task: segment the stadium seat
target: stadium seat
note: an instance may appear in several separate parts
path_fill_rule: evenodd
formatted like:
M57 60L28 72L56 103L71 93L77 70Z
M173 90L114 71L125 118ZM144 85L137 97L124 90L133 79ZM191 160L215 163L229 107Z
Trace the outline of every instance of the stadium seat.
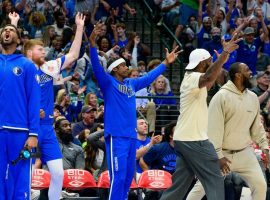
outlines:
M41 190L47 188L49 188L50 182L51 177L49 172L45 170L41 169L35 169L32 174L31 188L37 190Z
M64 170L64 177L63 184L63 188L71 190L81 190L87 188L96 188L97 186L95 181L94 178L91 173L85 170L77 169L67 169L69 170Z
M106 171L102 172L99 177L98 180L97 187L100 188L109 188L110 186L110 184L109 173L107 169ZM137 189L138 187L137 183L136 183L135 179L133 179L130 187L132 189Z
M166 189L172 185L172 175L168 172L161 170L146 170L148 171L144 171L141 175L138 182L138 187L144 189L150 189L156 191L158 191Z

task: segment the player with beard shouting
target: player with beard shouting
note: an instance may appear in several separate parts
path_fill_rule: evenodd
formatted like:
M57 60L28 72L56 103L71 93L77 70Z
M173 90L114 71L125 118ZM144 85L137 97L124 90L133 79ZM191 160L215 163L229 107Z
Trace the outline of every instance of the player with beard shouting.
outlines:
M0 54L0 106L1 110L0 115L0 185L0 200L14 200L21 199L30 200L30 159L20 159L30 154L31 149L37 146L38 139L39 125L40 92L38 72L34 64L27 59L21 54L17 54L15 53L17 46L20 42L20 34L18 30L14 25L8 24L2 28L0 41L2 48L2 54Z

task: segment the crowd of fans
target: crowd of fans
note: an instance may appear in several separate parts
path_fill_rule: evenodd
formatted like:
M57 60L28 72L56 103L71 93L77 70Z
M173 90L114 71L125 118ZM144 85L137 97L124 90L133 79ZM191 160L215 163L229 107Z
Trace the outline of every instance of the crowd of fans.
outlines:
M4 0L1 4L0 26L10 23L9 13L16 12L21 16L18 25L22 39L17 48L17 53L21 52L25 42L30 39L39 39L44 43L46 54L46 60L56 59L69 51L76 31L75 16L76 12L81 12L86 17L83 38L79 59L61 72L61 78L54 80L55 105L54 110L55 128L63 156L64 169L76 168L89 170L97 180L101 172L106 170L106 160L103 133L104 120L103 115L104 111L103 98L93 72L89 54L89 44L88 39L96 22L100 20L104 22L102 35L97 40L100 61L106 71L111 58L123 57L130 69L129 77L137 78L155 68L161 61L157 59L149 60L152 51L147 45L141 42L139 34L135 32L127 32L124 12L135 15L137 11L128 4L126 0L56 0ZM146 0L157 13L162 13L158 25L162 22L170 26L183 46L183 61L188 63L188 56L194 48L203 48L209 51L214 61L223 48L222 43L227 41L235 34L244 39L239 42L239 48L231 54L210 94L213 95L228 78L228 71L231 64L238 61L246 63L254 75L254 86L251 90L257 94L261 105L262 120L268 132L270 125L270 103L269 99L270 91L270 42L269 38L270 22L270 0L219 0L215 1L207 0ZM175 155L166 160L169 166L162 162L160 151L171 155L172 138L174 123L169 123L175 120L178 114L176 100L172 98L155 98L159 97L174 97L169 81L164 75L160 75L149 88L145 88L137 92L135 96L148 96L153 98L138 98L136 104L139 118L137 123L138 141L136 158L138 173L151 168L164 169L173 174L175 165ZM164 133L164 143L158 144L163 140L154 133ZM161 130L156 127L163 127Z

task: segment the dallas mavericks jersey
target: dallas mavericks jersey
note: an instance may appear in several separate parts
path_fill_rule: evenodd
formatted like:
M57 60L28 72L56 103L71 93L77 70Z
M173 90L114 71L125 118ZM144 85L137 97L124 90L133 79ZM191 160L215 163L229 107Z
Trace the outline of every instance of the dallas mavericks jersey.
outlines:
M40 67L39 72L40 79L41 95L41 109L43 109L45 113L45 117L40 120L41 125L42 124L53 124L53 114L54 102L53 83L53 79L59 79L60 75L61 69L65 60L65 56L62 56L62 57L55 60L52 60L45 63Z

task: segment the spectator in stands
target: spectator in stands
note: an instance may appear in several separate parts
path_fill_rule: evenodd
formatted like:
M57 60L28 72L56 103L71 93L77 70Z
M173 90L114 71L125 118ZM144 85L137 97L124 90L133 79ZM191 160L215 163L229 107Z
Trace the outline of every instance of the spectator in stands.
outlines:
M143 171L151 169L157 169L166 171L172 174L174 173L176 166L176 154L174 150L174 146L173 137L174 131L176 124L176 122L171 122L170 124L166 125L165 129L165 133L163 137L163 142L159 144L153 145L145 154L142 158L141 158L139 163ZM160 199L162 192L146 191L145 194L145 200L156 200Z
M113 46L114 45L118 45L121 49L121 47L126 47L126 46L128 43L128 39L126 35L126 25L123 23L117 23L115 28L116 30L116 36L114 36L115 40L116 41L112 41Z
M194 50L197 45L197 38L196 34L198 29L198 25L195 16L190 16L189 20L189 24L184 28L182 33L179 39L182 45L185 50L183 54L183 62L186 63L188 62L188 59L187 59L191 51Z
M262 51L270 57L270 33L268 39L267 37L264 43L264 48L263 46L264 51Z
M123 8L127 11L132 15L136 14L136 10L135 9L130 7L128 3L124 0L120 0L116 1L112 0L100 0L100 2L98 10L96 16L97 21L103 17L105 17L109 16L109 15L111 8L117 9L118 7L119 11L119 18L122 18L123 12Z
M14 8L12 4L9 0L5 0L4 2L3 0L2 7L2 12L0 16L0 24L2 28L5 25L10 23L9 14L10 13L14 12L15 9Z
M62 52L67 52L70 48L72 41L72 40L74 37L74 31L72 31L77 29L76 28L76 25L75 25L73 23L72 27L72 28L64 28L62 33L61 35L62 41L61 39L61 44ZM73 29L72 29L73 27L73 25L75 26L75 28Z
M230 55L229 59L227 61L223 66L224 69L228 71L230 66L231 66L231 64L235 62L237 58L237 51L233 51ZM222 37L221 42L221 43L230 41L231 40L231 36L230 34L226 34ZM217 59L217 55L215 53L211 56L213 56L213 62ZM215 49L220 55L221 51L222 53L223 47L220 49Z
M137 121L137 133L136 152L136 169L137 175L142 173L142 169L139 164L140 159L145 155L152 146L161 142L162 140L162 135L154 135L154 132L152 133L151 138L147 137L148 133L148 126L147 122L143 119L142 118L138 118ZM138 180L138 175L137 178Z
M80 87L80 81L81 80L77 79L74 78L69 81L69 84L71 84L70 90L69 92L70 102L73 106L77 107L77 105L79 110L80 109L81 109L85 97L84 93L86 89L86 86ZM79 107L78 104L79 104L80 104Z
M156 0L155 3L159 6L163 16L163 19L166 25L171 27L172 25L173 27L178 24L177 18L179 18L179 5L181 3L177 0Z
M156 127L155 131L158 133L162 133L163 127L171 121L176 120L179 114L176 104L176 99L172 98L165 98L168 97L173 97L174 95L172 91L170 89L169 83L163 75L161 75L151 84L151 88L149 96L155 96L155 98L153 98L153 102L155 103L156 107Z
M158 96L163 97L163 96L167 97L171 96L172 97L174 96L173 92L170 89L169 81L168 83L163 75L160 75L151 85L150 96ZM156 106L167 105L176 105L176 100L172 98L154 98L154 100L153 100L156 105Z
M139 111L139 115L142 115L147 118L146 119L148 124L148 129L150 133L155 132L156 114L156 107L154 102L153 101L149 101L149 99L137 98L136 99L136 108L138 113ZM149 94L147 90L147 88L143 88L135 93L136 96L149 96ZM138 78L139 76L139 74L138 69L131 69L129 72L129 77L132 78Z
M107 170L105 143L104 140L104 129L97 128L99 129L95 132L91 133L90 135L86 137L87 141L87 145L85 147L85 154L86 170L90 171L94 176L94 177L97 181L99 176L103 171Z
M129 52L125 47L123 47L119 49L119 58L123 58L125 60L126 64L127 65L129 69L137 68L137 58L136 53L137 53L135 48L133 48L132 54L130 53Z
M73 137L71 127L71 125L69 121L65 119L60 119L55 122L55 129L58 139L60 147L63 157L63 166L64 170L67 169L84 169L85 167L85 161L83 151L81 147L73 143Z
M138 61L138 67L139 77L142 76L146 74L146 65L144 61Z
M146 57L150 55L150 48L145 44L141 42L140 37L137 32L131 32L129 35L128 42L126 46L127 51L131 54L132 54L132 57L134 57L134 65L133 67L137 68L138 66L137 62L139 61L143 61L146 62ZM136 55L136 59L135 57ZM136 52L133 52L134 51Z
M175 34L176 38L180 38L179 37L182 32L184 28L188 23L188 18L191 16L197 16L198 13L199 3L198 1L188 0L182 0L181 3L182 3L180 7L179 5L179 12L180 16L179 19L179 23L177 27L176 26Z
M100 174L106 170L107 170L106 150L105 146L104 135L104 131L101 127L101 129L97 131L90 134L87 139L87 145L85 150L86 152L86 169L90 171L90 166L96 165L95 166L99 165L99 168L95 170L93 176L97 181L100 175ZM98 194L101 200L107 200L109 196L109 190L100 188L98 191ZM97 149L100 153L99 154L95 153L91 154L91 151L92 153L94 149L96 153ZM101 161L101 155L103 151L103 156Z
M85 34L87 34L83 37L87 37L84 39L87 39L90 35L93 29L95 22L94 18L95 17L91 16L96 14L91 12L92 11L86 10L85 11L85 7L83 13L86 17L85 22L86 22L85 25ZM94 2L99 0L94 0L93 2L92 0L93 3L96 3ZM91 1L91 0L85 0L89 2L90 1L91 3Z
M251 16L249 20L249 22L248 26L253 28L255 33L254 32L255 36L255 37L259 37L260 36L258 24L258 20L257 17L253 16Z
M100 96L100 93L97 85L96 80L93 73L92 66L89 56L89 46L87 45L85 49L85 52L82 57L78 60L77 59L76 66L74 72L75 73L79 73L80 77L80 86L86 86L86 92L84 93L88 93L90 92L94 93L99 96Z
M237 62L242 62L248 65L254 76L255 75L257 74L256 68L257 56L259 47L263 45L263 41L268 37L268 31L266 26L264 22L264 19L262 13L260 13L257 16L261 23L263 32L260 36L259 38L255 38L255 32L254 28L250 27L246 27L244 31L244 40L239 42L239 47L237 51ZM245 22L236 30L236 33L239 33L243 27L244 28L247 24L247 21L243 21Z
M104 122L104 106L102 103L101 105L98 103L103 102L101 99L99 101L96 94L91 92L87 94L85 98L84 105L89 105L93 107L94 109L95 107L97 111L95 113L95 122L102 123Z
M107 36L101 36L97 39L97 43L99 51L101 51L105 53L109 51L112 47L112 43L111 42Z
M56 36L52 42L52 46L47 53L45 58L47 61L50 60L54 60L58 58L58 56L62 51L62 37L60 36Z
M66 21L66 17L64 13L62 11L58 10L54 12L53 15L55 20L55 24L52 25L55 29L56 34L59 36L61 36L64 29L65 28L71 28L65 25Z
M49 26L46 26L44 32L42 36L42 42L44 43L45 51L46 56L49 50L50 47L51 49L52 45L52 44L56 34L55 31L54 27L51 26L51 25L47 25Z
M263 46L258 49L257 59L256 66L256 70L257 72L264 71L266 70L268 65L270 65L270 60L269 55L266 54L262 52L263 50Z
M140 160L140 165L143 171L150 169L158 169L167 171L173 174L175 170L176 164L176 155L174 149L174 144L173 139L174 131L176 124L175 120L165 126L164 134L162 143L152 146L149 150Z
M268 113L268 107L265 111L266 106L270 96L270 87L269 89L270 83L270 73L267 71L263 71L265 72L259 72L256 77L257 84L256 85L256 86L251 89L254 93L258 96L260 104L260 109L265 112L263 113L266 114Z
M153 59L151 60L150 60L147 66L147 71L150 71L156 67L161 63L161 60L159 59Z
M24 26L29 33L31 38L34 39L41 39L44 32L44 29L47 24L46 23L46 19L44 15L40 12L36 11L37 12L31 12L31 14L29 18L29 21L25 20L24 21Z
M229 8L227 14L224 7L220 7L220 8L216 10L216 13L214 17L213 18L213 22L214 26L220 28L221 32L221 36L225 35L226 34L229 27L229 23L231 14L233 7L234 2L235 1L231 0L229 2Z
M81 113L82 121L75 123L72 129L72 135L75 137L79 135L80 133L86 129L89 129L91 134L94 130L95 132L98 124L94 123L95 118L95 114L96 108L92 107L88 105L86 105L82 107Z
M113 36L113 32L115 31L115 26L118 22L119 23L123 22L121 18L120 20L119 13L119 8L110 8L109 15L106 20L105 23L107 26L107 31L110 37Z
M213 20L209 17L207 16L203 18L202 22L202 26L200 26L197 34L198 46L198 48L201 48L204 44L206 42L211 40L212 21Z
M221 32L220 28L216 27L213 27L211 31L211 40L207 42L204 43L202 47L204 49L205 49L212 55L214 54L214 50L217 50L222 49L221 38Z
M270 9L270 5L269 2L268 2L264 0L256 0L256 3L255 8L257 7L261 8L264 18L265 19L269 21L270 21L270 11L269 13Z
M73 122L73 120L77 121L78 119L78 115L80 112L81 104L78 104L75 106L71 104L70 98L65 89L60 89L58 92L56 99L56 104L60 106L61 110L60 111L61 115L65 116L65 118L71 122Z
M61 116L61 111L60 113L61 107L59 105L55 104L54 107L54 112L53 117L54 115L54 121L59 117Z
M159 59L154 59L150 60L150 61L147 66L147 68L148 72L152 70L158 66L161 62L161 60ZM170 83L169 82L168 77L167 79L164 75L164 77L166 81L166 83ZM167 84L168 90L171 91L170 85L168 84ZM149 91L152 89L149 87L148 90Z

